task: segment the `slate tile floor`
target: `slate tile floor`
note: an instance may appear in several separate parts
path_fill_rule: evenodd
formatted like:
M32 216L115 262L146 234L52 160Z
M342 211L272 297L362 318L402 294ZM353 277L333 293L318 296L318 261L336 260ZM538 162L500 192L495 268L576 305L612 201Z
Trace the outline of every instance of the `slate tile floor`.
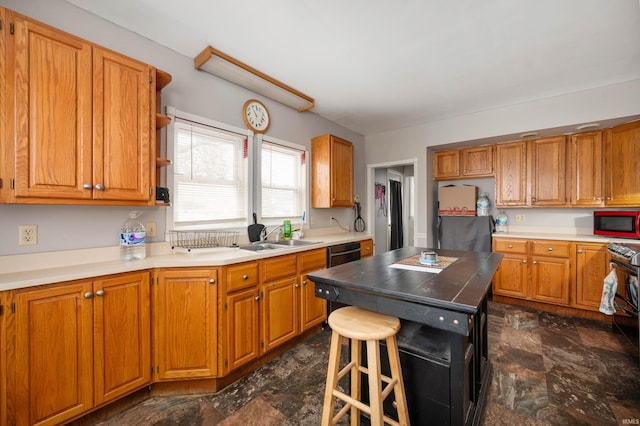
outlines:
M484 425L613 425L636 424L640 421L640 369L632 348L619 334L612 332L612 325L593 321L569 318L523 308L491 302L489 308L489 330L490 356L494 369L484 420ZM323 331L216 394L149 398L128 409L101 420L92 420L90 424L109 425L320 425L330 332ZM75 424L88 424L87 418Z

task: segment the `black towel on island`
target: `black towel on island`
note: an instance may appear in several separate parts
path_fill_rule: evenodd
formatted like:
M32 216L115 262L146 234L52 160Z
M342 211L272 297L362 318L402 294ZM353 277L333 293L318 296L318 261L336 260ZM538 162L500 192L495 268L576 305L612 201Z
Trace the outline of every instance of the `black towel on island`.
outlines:
M491 238L494 228L494 221L492 216L439 216L438 221L438 230L439 248L445 249L475 251L492 252L492 243Z

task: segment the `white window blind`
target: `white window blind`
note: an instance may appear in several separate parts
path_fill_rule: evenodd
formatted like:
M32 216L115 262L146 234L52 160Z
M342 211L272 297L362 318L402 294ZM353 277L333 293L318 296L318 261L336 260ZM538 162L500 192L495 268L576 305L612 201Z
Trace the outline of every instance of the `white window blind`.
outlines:
M296 218L301 216L305 208L306 190L306 176L305 151L271 142L263 141L261 148L261 215L263 219L275 220Z
M175 120L174 162L174 186L173 190L174 214L173 220L175 228L236 228L247 225L247 184L248 176L246 152L247 146L246 136L203 125Z

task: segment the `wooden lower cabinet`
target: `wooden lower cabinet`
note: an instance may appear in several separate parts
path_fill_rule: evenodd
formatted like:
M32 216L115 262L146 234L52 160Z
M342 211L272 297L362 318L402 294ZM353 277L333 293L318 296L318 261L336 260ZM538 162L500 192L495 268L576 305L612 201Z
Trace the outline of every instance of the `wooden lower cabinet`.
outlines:
M299 286L300 333L304 332L320 324L325 320L327 315L326 300L315 296L315 283L307 278L307 274L314 271L325 268L326 262L326 249L323 248L302 253L298 256Z
M217 373L218 352L217 347L217 269L180 268L158 270L153 288L154 372L156 381L192 378L208 378L215 377Z
M604 279L609 272L609 265L610 257L607 250L607 244L589 243L578 243L576 246L576 293L575 306L584 309L595 311L599 310L602 293Z
M224 363L225 370L223 374L233 370L255 359L260 355L259 317L259 291L257 287L247 289L230 294L226 296L225 306L226 328L226 343L222 346L226 352L226 357Z
M47 425L60 424L89 410L150 383L150 343L149 272L141 272L107 277L90 281L81 281L49 285L32 289L16 291L13 297L15 308L14 328L15 332L15 350L12 357L14 375L9 375L9 399L14 404L9 411L9 424L22 425Z
M573 243L566 241L530 240L494 238L493 245L493 251L505 254L494 278L493 287L493 293L499 295L561 305L570 305L570 290L573 286L573 281L571 265L571 254L573 250Z
M261 282L260 289L262 302L261 307L261 352L266 352L291 339L297 335L299 330L297 294L297 290L300 286L297 280L297 255L293 254L261 260L260 265Z

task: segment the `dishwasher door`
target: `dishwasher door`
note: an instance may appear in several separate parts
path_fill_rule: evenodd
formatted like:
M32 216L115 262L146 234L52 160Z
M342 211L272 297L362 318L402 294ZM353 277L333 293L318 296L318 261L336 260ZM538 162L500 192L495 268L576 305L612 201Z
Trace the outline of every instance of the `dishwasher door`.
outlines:
M360 259L360 242L350 242L327 247L327 268L358 260Z

